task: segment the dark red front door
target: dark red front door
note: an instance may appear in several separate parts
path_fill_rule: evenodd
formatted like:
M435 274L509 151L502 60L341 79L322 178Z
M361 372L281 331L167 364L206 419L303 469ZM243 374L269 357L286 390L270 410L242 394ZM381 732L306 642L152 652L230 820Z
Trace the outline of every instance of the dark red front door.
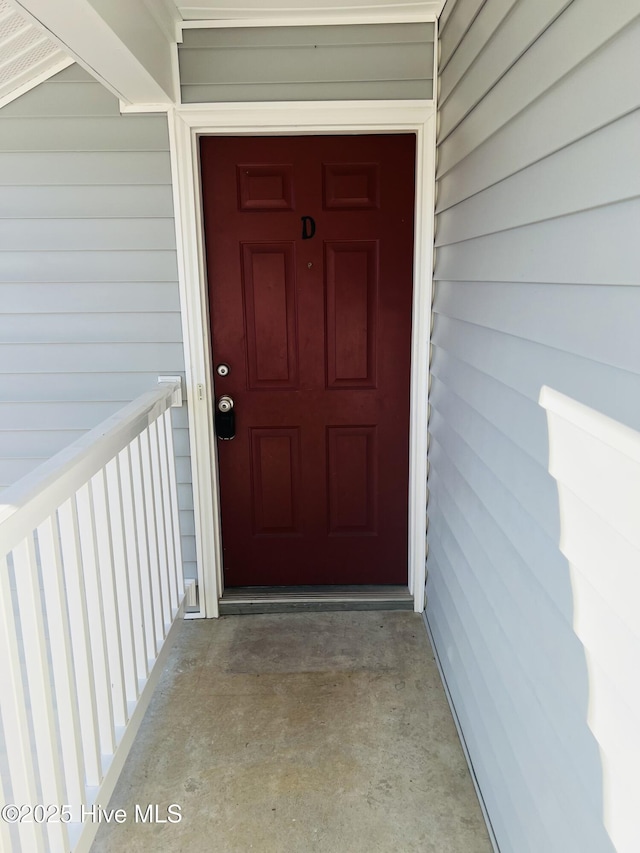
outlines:
M206 137L201 140L202 179L216 396L233 397L237 436L231 441L218 440L225 586L407 583L408 456L415 138L410 135L335 137ZM219 365L229 365L229 375L218 375Z

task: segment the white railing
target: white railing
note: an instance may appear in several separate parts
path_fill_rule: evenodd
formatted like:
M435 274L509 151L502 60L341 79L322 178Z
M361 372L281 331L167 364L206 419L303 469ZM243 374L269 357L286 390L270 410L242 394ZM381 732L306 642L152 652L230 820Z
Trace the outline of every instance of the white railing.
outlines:
M170 377L0 495L0 777L0 850L37 853L87 850L98 826L92 806L106 807L126 755L145 710L169 647L168 636L182 610L184 593L170 406L182 405L179 379Z

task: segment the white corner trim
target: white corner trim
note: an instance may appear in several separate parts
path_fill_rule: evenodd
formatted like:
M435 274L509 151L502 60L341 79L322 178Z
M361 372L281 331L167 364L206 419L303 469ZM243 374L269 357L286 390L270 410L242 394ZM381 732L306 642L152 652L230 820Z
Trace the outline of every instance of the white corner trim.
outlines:
M121 114L154 113L168 113L173 106L172 104L164 103L140 103L132 104L119 99L119 109Z
M213 425L213 406L207 294L202 237L199 181L194 181L194 169L198 168L196 141L189 128L172 109L168 115L172 175L177 243L177 253L182 325L185 355L186 389L194 503L196 552L200 609L200 616L218 617L218 600L222 591L222 579L217 464Z
M14 89L0 97L0 109L23 95L32 89L45 82L71 65L76 61L72 58L65 55L64 58L57 61L38 74L26 80Z
M463 729L447 681L433 633L429 623L426 611L423 616L426 630L443 687L466 762L487 830L490 842L494 853L500 853L499 847L484 798L464 735Z
M201 616L217 616L223 584L216 445L213 427L213 386L208 309L208 294L203 243L198 146L199 135L283 135L397 133L416 133L416 176L410 432L408 541L409 583L416 613L424 610L426 534L427 415L428 361L430 343L435 152L435 114L433 101L342 101L338 102L282 102L251 104L190 105L177 108L169 112L169 122L186 376L194 498L199 588L201 592Z

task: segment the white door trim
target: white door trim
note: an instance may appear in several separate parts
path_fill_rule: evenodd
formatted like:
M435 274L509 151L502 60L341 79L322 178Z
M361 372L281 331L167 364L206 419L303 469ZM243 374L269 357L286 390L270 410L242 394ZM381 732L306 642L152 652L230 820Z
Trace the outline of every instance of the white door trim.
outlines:
M207 286L203 241L198 146L198 135L279 135L393 133L416 133L415 233L412 338L408 544L409 588L414 597L414 611L424 611L426 541L428 388L432 285L435 148L435 102L426 101L361 101L194 105L177 107L169 113L169 119L182 319L184 340L193 487L200 612L194 616L217 616L223 584L216 444L213 429L213 392Z

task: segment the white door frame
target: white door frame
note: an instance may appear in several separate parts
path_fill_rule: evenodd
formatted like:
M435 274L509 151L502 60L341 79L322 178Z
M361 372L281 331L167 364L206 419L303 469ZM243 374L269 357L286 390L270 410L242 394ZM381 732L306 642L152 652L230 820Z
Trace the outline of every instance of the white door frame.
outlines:
M408 586L414 597L414 611L424 611L426 543L428 389L432 288L435 154L435 101L414 101L358 101L231 104L213 104L175 107L169 114L169 124L176 223L181 306L186 366L186 385L189 422L200 610L190 617L218 617L223 581L217 457L213 423L214 398L207 283L204 252L198 140L199 135L274 135L416 133L416 172L411 374L408 544Z

